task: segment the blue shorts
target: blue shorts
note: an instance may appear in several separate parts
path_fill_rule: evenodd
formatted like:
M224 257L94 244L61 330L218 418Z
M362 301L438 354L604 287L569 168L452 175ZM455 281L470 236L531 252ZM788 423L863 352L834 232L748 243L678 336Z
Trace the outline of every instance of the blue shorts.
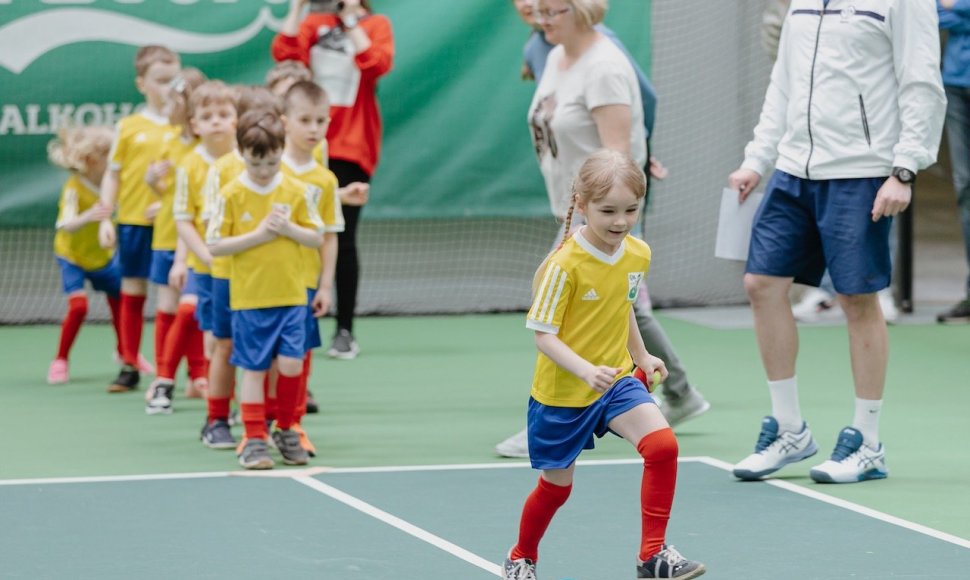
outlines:
M103 292L112 297L120 296L121 279L118 262L117 253L108 264L97 270L88 271L58 256L56 259L61 271L62 284L64 292L68 294L84 290L85 280L89 280L94 290Z
M233 338L232 324L232 312L230 308L230 280L212 277L211 286L211 313L212 333L218 339L229 339Z
M120 269L122 278L135 278L146 279L150 277L153 251L151 247L153 227L149 226L118 224L117 229L117 236L118 254L120 258Z
M792 278L799 283L818 286L826 269L828 269L837 292L846 295L874 293L890 285L892 270L889 247L890 217L872 223L871 211L878 190L886 181L885 177L815 181L802 179L776 170L767 185L765 197L755 216L746 269L748 273Z
M312 303L316 293L316 289L311 289L307 288L307 318L306 341L306 346L305 351L309 351L315 348L322 346L322 340L317 319L313 313L313 307Z
M212 277L208 274L199 274L190 269L189 272L189 279L194 281L194 288L198 297L195 313L195 317L201 331L212 331L212 298L211 300ZM187 284L185 292L188 293L189 282Z
M608 425L612 420L640 404L655 403L654 399L639 380L631 376L622 378L590 406L575 408L543 405L530 397L527 417L528 431L528 446L532 468L538 469L564 469L573 464L584 449L594 449L594 436L601 437L610 431Z
M306 322L306 307L301 305L284 307L238 310L232 312L233 348L230 363L249 371L263 371L269 369L274 358L284 356L299 359L304 357Z
M165 286L169 285L169 274L174 261L175 252L167 250L153 250L152 253L151 265L149 278L152 283L159 285Z
M190 267L187 271L185 284L181 291L181 295L185 296L188 295L198 296L198 276Z

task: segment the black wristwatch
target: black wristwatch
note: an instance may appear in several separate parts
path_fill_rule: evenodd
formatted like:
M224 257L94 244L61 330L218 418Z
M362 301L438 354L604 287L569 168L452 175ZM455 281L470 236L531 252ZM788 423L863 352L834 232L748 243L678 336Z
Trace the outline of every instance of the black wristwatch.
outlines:
M897 180L904 184L913 184L916 179L916 173L906 168L902 167L893 167L891 175L897 178Z

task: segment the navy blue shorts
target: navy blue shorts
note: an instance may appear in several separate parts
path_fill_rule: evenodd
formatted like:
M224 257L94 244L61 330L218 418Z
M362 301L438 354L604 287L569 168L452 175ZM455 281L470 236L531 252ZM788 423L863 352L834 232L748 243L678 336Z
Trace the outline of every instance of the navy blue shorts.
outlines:
M601 438L610 430L608 426L612 420L639 405L656 402L639 380L629 376L621 379L590 406L575 408L543 405L530 397L527 417L528 431L528 446L532 468L538 469L564 469L573 464L584 449L594 449L594 435Z
M181 295L185 296L188 295L198 295L198 276L190 267L187 271L185 283L181 291Z
M306 336L307 342L305 351L309 351L315 348L322 346L322 340L319 328L318 320L313 316L313 307L312 302L316 293L316 289L307 289L307 323Z
M886 181L886 177L818 181L804 180L776 169L767 186L765 197L755 216L746 269L747 273L794 278L795 282L818 287L826 268L830 273L836 292L851 295L874 293L890 285L892 270L889 247L890 217L872 223L871 210L878 191Z
M212 289L212 277L208 274L199 274L190 269L189 272L190 279L194 279L194 288L198 297L195 313L195 317L201 331L212 331L212 301L211 297ZM188 284L184 292L188 293Z
M230 364L252 371L264 371L269 369L274 358L280 355L302 360L305 353L306 309L304 305L283 307L240 310L232 311L233 347Z
M169 274L174 261L175 252L167 250L153 250L152 253L151 265L149 278L152 283L159 285L165 286L169 285Z
M118 297L120 293L121 279L118 261L116 254L108 264L97 270L88 271L58 256L56 259L61 271L63 291L67 294L85 290L85 280L89 280L94 290L102 292L112 297Z
M135 278L146 279L150 277L153 251L151 247L153 230L151 226L120 224L117 227L117 241L121 275L124 278Z
M229 339L233 338L232 324L232 312L230 308L230 280L212 277L211 290L211 311L212 333L218 339Z

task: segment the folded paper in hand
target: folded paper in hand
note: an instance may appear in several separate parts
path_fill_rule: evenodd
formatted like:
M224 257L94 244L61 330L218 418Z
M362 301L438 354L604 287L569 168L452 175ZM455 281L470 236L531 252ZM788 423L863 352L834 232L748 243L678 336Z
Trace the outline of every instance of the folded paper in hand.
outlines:
M730 260L746 261L749 247L754 216L763 199L764 193L754 193L748 196L744 203L738 203L739 195L737 191L725 187L722 192L715 250L715 257Z

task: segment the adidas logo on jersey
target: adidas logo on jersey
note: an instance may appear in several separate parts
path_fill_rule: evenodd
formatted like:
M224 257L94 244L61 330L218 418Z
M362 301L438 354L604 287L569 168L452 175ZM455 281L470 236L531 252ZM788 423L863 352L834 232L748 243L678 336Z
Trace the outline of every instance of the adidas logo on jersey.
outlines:
M585 301L594 301L600 298L596 292L595 289L591 288L583 295L582 300Z
M146 141L147 139L147 135L143 133L138 133L135 138L135 143L142 143Z
M240 221L244 222L248 222L253 220L253 218L251 214L247 211L241 216Z

